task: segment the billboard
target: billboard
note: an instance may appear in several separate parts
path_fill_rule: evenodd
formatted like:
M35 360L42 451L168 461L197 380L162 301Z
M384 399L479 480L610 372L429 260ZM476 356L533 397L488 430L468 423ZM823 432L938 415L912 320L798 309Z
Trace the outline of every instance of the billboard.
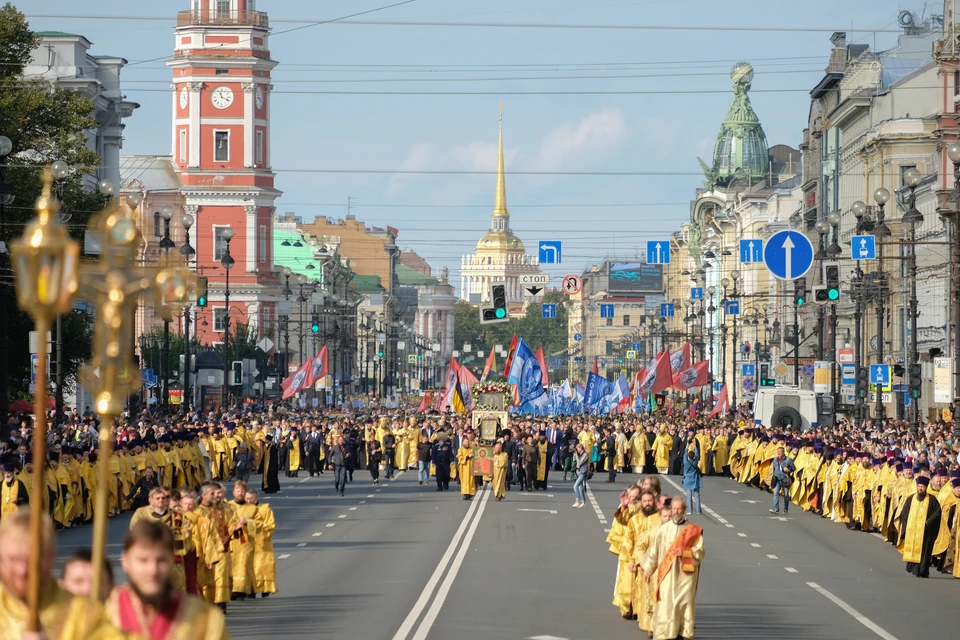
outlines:
M641 263L624 263L610 266L609 277L609 290L611 294L618 293L663 293L663 274L662 265L652 265Z

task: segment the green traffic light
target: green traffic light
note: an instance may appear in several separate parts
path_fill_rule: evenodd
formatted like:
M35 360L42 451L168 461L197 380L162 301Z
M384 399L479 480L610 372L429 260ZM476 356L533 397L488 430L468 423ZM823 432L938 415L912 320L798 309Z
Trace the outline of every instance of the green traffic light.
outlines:
M312 325L311 330L313 331L311 332L317 333L319 330L319 326L317 325Z
M498 308L495 310L495 314L498 319L503 319L506 315L506 310L502 308Z
M797 306L801 306L803 305L805 301L803 297L798 297L796 300L796 302Z
M832 288L828 290L828 296L830 300L836 300L839 298L840 294L839 290Z
M206 296L202 296L198 298L198 306L202 307L206 306Z
M382 350L378 352L378 357L382 358L384 356L384 352Z

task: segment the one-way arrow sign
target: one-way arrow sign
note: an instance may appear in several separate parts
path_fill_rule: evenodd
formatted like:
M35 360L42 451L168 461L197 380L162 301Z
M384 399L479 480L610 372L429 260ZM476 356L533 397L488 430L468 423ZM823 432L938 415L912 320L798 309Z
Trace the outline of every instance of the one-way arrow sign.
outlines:
M543 288L535 286L531 287L526 288L526 291L532 296L537 296L542 290L543 292Z

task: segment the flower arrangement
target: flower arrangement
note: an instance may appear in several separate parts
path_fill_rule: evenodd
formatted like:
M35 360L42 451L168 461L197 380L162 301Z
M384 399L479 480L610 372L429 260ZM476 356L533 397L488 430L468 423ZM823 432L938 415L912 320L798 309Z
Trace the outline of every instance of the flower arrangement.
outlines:
M503 381L487 381L474 384L471 388L471 393L474 399L474 410L487 411L502 411L510 405L510 400L511 392L510 385ZM480 402L481 397L485 394L502 394L503 398L501 406L494 405Z

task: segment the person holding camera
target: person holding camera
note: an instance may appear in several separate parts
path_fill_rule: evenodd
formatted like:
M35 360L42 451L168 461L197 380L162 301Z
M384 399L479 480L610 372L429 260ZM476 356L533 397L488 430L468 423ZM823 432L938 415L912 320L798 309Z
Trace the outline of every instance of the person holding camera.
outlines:
M784 496L784 514L788 513L790 502L790 489L796 469L793 460L785 455L785 451L782 446L777 448L777 453L776 457L773 461L773 476L771 488L773 492L773 507L770 512L776 514L780 513L779 501L781 488Z

